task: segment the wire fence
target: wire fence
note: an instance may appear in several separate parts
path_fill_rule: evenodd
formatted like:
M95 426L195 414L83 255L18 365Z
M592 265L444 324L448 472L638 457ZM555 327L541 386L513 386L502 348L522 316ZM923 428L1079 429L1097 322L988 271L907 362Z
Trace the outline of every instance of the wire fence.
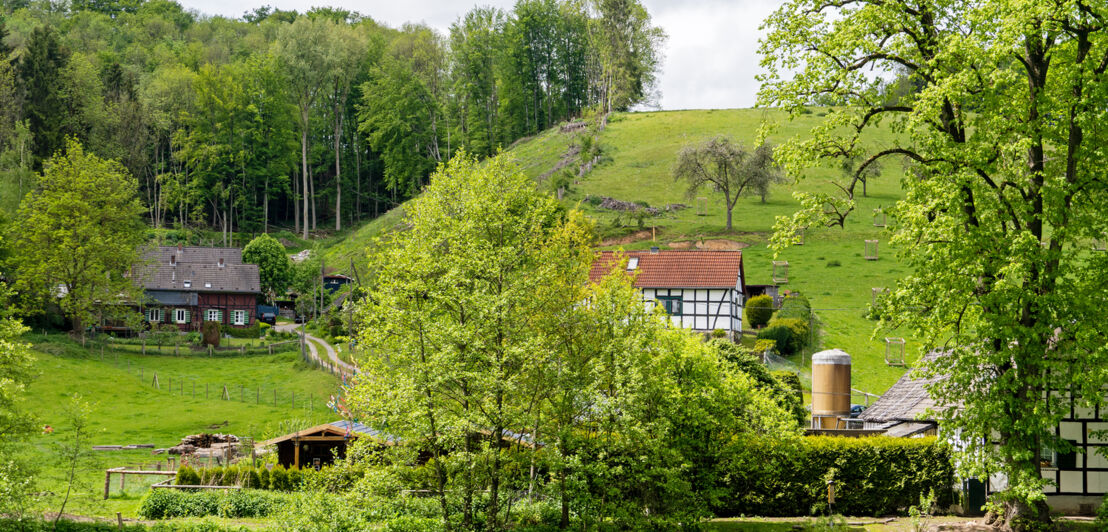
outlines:
M266 344L254 345L241 344L236 346L198 346L190 344L172 343L161 344L143 341L139 343L133 342L122 342L110 340L92 340L86 346L94 352L98 351L102 359L107 355L122 353L186 357L236 357L270 355L298 350L300 346L300 340L291 340Z
M103 362L112 364L138 380L142 385L180 397L198 400L216 400L268 406L296 411L314 412L327 410L338 411L344 387L337 385L334 393L326 397L312 392L302 392L275 384L252 382L212 381L211 377L190 375L144 366L129 358L120 358L119 353L143 354L141 350L131 350L106 342L97 342L87 347ZM333 364L313 358L305 349L301 357L303 361L314 369L328 372L343 379L344 383L349 376ZM275 352L289 352L300 347L299 339L266 346L271 349L278 345L284 349ZM242 356L235 354L226 356Z

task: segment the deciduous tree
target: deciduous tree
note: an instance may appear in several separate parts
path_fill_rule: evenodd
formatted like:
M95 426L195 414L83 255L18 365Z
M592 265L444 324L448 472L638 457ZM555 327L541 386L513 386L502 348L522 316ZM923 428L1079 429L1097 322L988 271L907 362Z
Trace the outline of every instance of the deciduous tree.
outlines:
M803 211L778 222L776 244L786 244L801 225L839 225L856 206L854 192L860 176L879 160L906 159L913 163L913 175L902 180L905 196L891 211L896 221L892 242L902 250L910 271L884 301L882 326L909 326L917 330L926 347L944 352L926 365L928 374L944 376L930 387L944 430L962 440L961 473L982 478L993 472L1006 475L1008 489L998 496L1004 523L1017 530L1039 529L1048 519L1039 455L1044 448L1067 452L1069 444L1055 434L1059 421L1072 410L1101 403L1107 378L1108 334L1104 287L1108 281L1108 257L1090 252L1091 242L1108 232L1108 181L1104 180L1106 130L1101 126L1108 103L1108 7L1101 3L1000 0L953 2L790 0L766 21L767 35L761 44L765 74L759 102L798 111L804 103L824 94L844 100L806 140L796 139L779 149L780 159L799 176L808 168L832 165L855 154L858 162L848 178L838 180L839 193L802 195ZM906 69L914 90L891 104L870 72L891 72ZM880 126L898 133L888 144L867 143L865 135Z
M267 300L271 300L275 296L283 296L292 279L291 263L283 244L266 233L255 238L244 247L242 253L244 263L257 264L259 268L261 289Z
M70 139L65 151L47 161L37 189L24 198L18 213L19 224L13 224L11 232L16 270L16 289L36 303L27 310L42 311L53 300L71 321L73 331L83 332L85 327L96 324L99 317L124 318L135 313L127 311L125 305L139 300L142 291L130 277L131 269L139 262L144 236L141 216L144 210L137 197L137 182L117 161L105 160L86 152L78 142Z
M673 173L675 179L688 182L687 195L691 200L703 186L708 186L722 194L727 214L726 229L732 230L732 211L739 198L745 195L766 195L770 184L780 181L780 172L773 158L772 149L768 144L763 144L751 152L730 138L718 136L701 143L684 147L679 153Z

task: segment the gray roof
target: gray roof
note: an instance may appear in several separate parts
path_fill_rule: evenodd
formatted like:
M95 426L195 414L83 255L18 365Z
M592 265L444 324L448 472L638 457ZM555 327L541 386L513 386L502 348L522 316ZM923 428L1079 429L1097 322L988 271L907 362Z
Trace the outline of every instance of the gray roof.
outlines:
M135 278L147 291L222 292L249 293L261 293L258 266L250 264L243 264L241 250L236 248L171 247L163 246L148 253L145 259L145 264L139 266ZM218 263L221 257L224 262L222 266ZM171 262L175 256L176 262Z
M936 405L925 387L938 378L919 378L914 371L909 371L902 376L885 394L859 416L869 424L897 421L916 421L926 410ZM923 361L929 361L938 356L938 352L932 352L925 356Z
M388 442L397 442L397 438L358 422L346 420L339 420L328 424L332 426L350 432L354 432L367 435Z
M196 293L173 291L147 290L146 294L151 302L168 306L194 306L198 304L198 298Z

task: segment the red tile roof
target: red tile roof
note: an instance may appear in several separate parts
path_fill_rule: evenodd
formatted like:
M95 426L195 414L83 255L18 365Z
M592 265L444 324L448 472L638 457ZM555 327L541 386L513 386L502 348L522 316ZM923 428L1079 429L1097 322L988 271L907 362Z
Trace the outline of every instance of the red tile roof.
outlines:
M648 251L627 251L622 253L629 261L633 258L638 258L635 284L636 288L734 288L738 283L742 269L742 257L740 251L663 250L655 253ZM590 273L590 281L597 282L619 264L617 252L601 251L594 261Z

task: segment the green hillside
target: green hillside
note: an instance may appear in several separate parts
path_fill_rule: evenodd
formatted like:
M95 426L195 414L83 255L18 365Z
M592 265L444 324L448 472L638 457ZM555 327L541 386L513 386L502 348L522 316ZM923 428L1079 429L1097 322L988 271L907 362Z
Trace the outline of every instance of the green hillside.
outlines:
M580 208L596 220L606 248L643 249L648 247L742 249L748 284L771 284L773 254L766 244L776 216L791 215L800 205L792 196L794 190L818 191L833 188L827 178L836 176L839 169L813 169L803 181L776 186L764 204L756 197L741 198L733 213L734 231L725 232L726 212L721 198L706 189L697 195L705 198L706 213L698 214L695 201L686 197L684 184L673 180L671 172L678 152L684 145L722 134L733 136L752 148L759 128L766 122L777 126L769 141L777 144L806 133L823 119L819 108L790 122L784 112L756 109L704 110L614 114L598 135L602 162L571 185L564 198L565 205ZM897 165L886 165L881 176L868 184L868 197L859 198L857 209L844 228L810 230L804 244L785 251L776 259L790 262L789 282L781 288L801 291L810 299L821 321L820 348L842 348L854 356L854 388L877 394L883 393L905 370L885 364L885 336L905 336L904 331L884 332L874 337L874 322L864 317L874 288L891 287L906 270L887 243L884 229L873 226L872 210L892 204L901 196L900 181L904 171ZM558 127L517 143L507 151L527 174L537 179L550 171L579 139L580 133L562 133ZM352 260L360 264L371 239L397 227L402 219L402 207L362 227L325 251L328 263L343 269ZM660 207L679 202L689 207L640 221L613 211L598 209L585 199L602 196ZM865 261L863 247L865 239L879 239L879 261ZM918 344L908 338L906 354L910 361L918 357ZM892 142L892 132L868 140L878 146ZM794 361L807 366L807 354ZM566 168L576 168L580 161L576 160ZM860 394L854 401L865 402Z

